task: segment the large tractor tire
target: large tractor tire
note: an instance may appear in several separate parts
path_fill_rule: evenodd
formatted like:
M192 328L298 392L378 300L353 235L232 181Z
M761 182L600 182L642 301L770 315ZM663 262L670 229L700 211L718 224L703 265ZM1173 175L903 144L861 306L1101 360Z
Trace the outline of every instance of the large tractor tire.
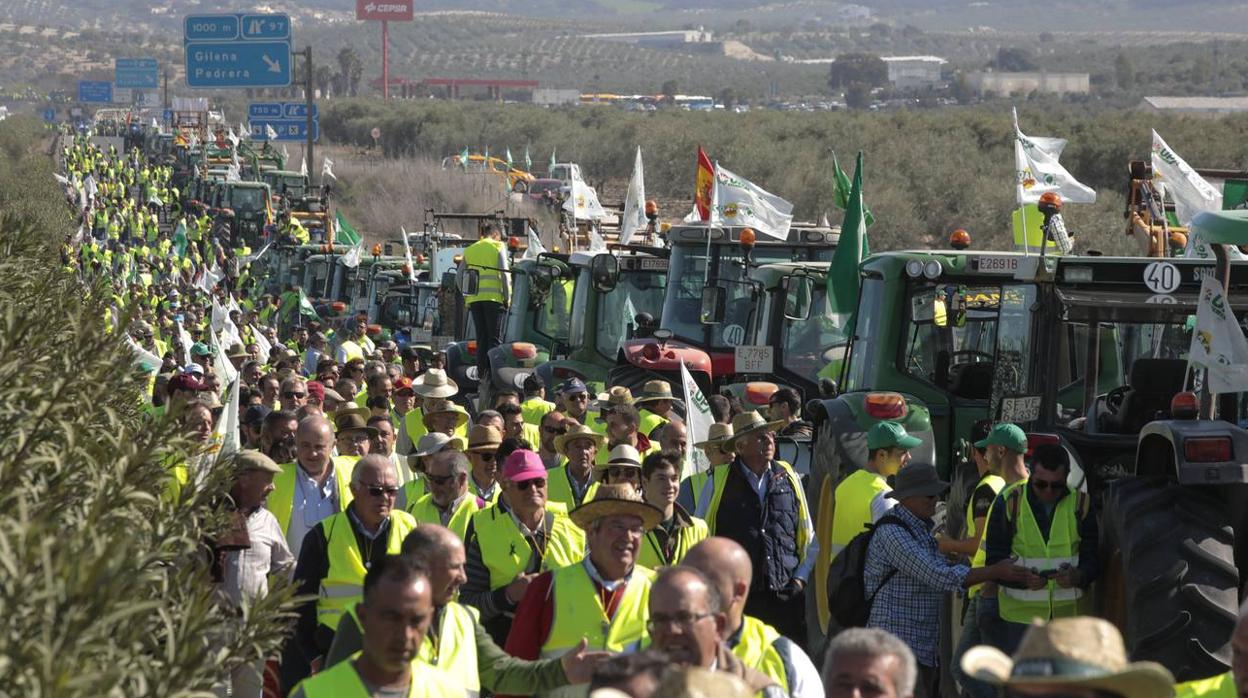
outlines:
M1216 675L1229 671L1231 655L1230 641L1238 613L1238 573L1234 560L1234 534L1227 505L1216 490L1169 483L1160 484L1143 479L1127 478L1112 483L1107 492L1102 517L1102 556L1106 561L1103 582L1104 605L1112 619L1114 606L1123 614L1118 620L1131 660L1153 660L1169 668L1179 682Z

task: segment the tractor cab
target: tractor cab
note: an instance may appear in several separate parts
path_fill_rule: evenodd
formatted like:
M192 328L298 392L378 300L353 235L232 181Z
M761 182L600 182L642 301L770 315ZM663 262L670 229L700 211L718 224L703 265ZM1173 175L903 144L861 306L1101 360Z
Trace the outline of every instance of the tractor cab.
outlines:
M679 371L682 360L705 392L730 382L735 372L736 348L748 344L750 328L761 322L764 290L751 271L760 265L790 262L830 262L839 236L837 229L793 226L786 240L775 240L741 227L711 227L704 225L684 225L672 227L666 235L670 247L669 284L663 298L658 323L660 332L623 343L612 370L611 383L638 388L647 380L658 378L668 381L677 390L681 384Z

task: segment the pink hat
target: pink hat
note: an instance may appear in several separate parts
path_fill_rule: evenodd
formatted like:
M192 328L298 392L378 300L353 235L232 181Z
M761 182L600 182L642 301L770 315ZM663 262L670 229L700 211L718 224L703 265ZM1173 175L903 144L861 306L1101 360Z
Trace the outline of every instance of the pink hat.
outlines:
M502 479L518 483L528 480L547 477L547 471L540 457L534 451L521 449L515 451L509 455L504 462L502 470Z

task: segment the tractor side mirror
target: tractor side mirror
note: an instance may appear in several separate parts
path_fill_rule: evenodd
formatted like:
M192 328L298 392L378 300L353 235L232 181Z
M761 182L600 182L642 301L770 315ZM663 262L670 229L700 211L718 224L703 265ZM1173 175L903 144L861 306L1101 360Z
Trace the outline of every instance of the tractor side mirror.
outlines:
M598 293L606 293L615 289L618 284L619 276L619 263L616 257L608 253L603 253L595 256L591 261L590 269L593 287Z
M812 283L809 277L802 275L792 275L784 278L783 282L786 298L784 309L784 316L786 320L805 320L809 318L812 304Z
M533 269L530 274L531 291L533 295L541 296L545 296L549 294L553 286L554 280L554 272L551 267L541 264L537 264Z
M722 323L725 315L725 289L721 286L703 288L702 301L700 315L700 323L713 325Z
M480 271L476 269L467 268L458 278L459 289L462 295L469 296L477 294L479 289L479 283Z

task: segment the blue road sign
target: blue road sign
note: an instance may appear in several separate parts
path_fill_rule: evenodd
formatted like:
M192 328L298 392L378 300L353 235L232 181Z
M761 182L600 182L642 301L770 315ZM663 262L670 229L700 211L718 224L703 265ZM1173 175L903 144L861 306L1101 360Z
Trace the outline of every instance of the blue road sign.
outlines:
M307 103L283 103L283 118L290 119L306 119L307 115ZM319 118L318 109L317 105L312 104L312 115L314 120Z
M289 40L291 35L291 26L289 16L284 14L242 14L240 18L240 26L241 38L245 40Z
M156 59L150 58L116 58L115 63L115 85L119 88L158 88L158 63Z
M254 119L258 120L265 119L280 119L283 115L283 103L253 103L249 105L249 119Z
M229 42L191 42L186 45L186 82L190 88L268 87L290 86L292 65L289 41L233 41Z
M240 16L235 14L226 15L188 15L184 21L184 41L188 42L197 41L228 41L238 39L240 34L239 29Z
M103 81L80 81L78 84L78 102L101 103L111 103L113 86L111 82Z
M56 117L56 112L55 108L50 107L43 110L42 116L44 121L49 122L55 121Z
M248 127L252 133L252 139L260 141L269 140L265 129L266 125L271 126L276 133L278 141L305 141L307 137L306 119L250 119ZM319 121L313 120L313 141L319 141Z

